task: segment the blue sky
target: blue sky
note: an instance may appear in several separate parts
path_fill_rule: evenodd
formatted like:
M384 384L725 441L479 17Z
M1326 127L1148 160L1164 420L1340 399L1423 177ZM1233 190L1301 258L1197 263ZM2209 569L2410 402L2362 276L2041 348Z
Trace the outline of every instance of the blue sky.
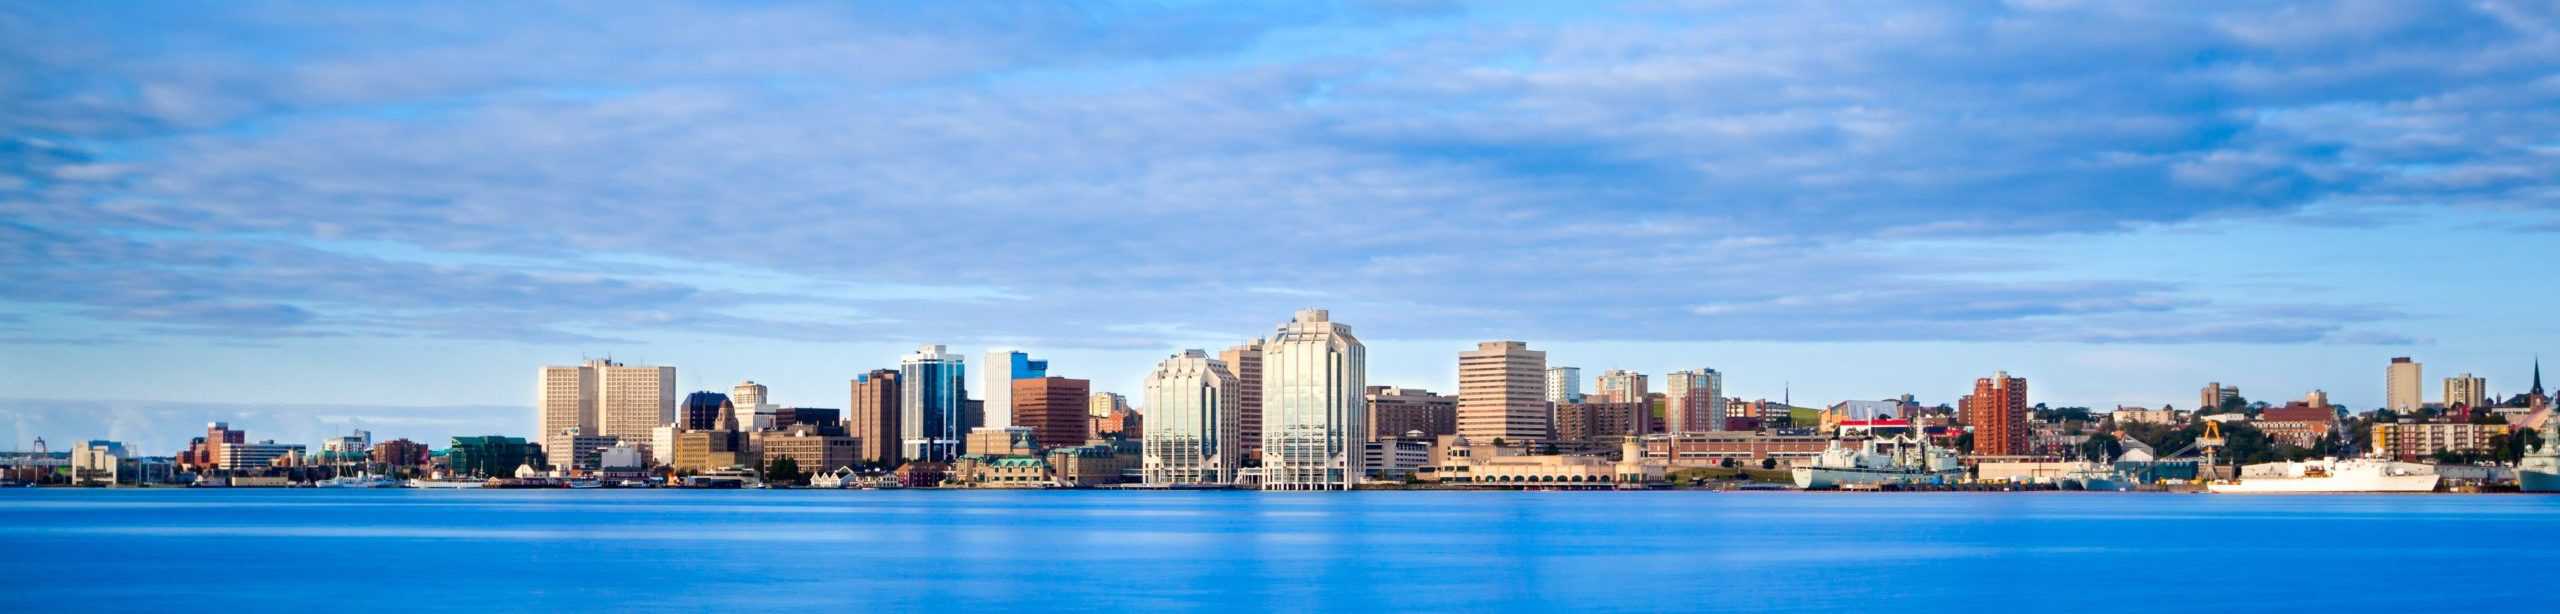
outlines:
M2191 403L2197 386L2218 379L2265 399L2322 388L2352 407L2378 404L2388 357L2416 355L2434 379L2469 370L2502 394L2521 391L2536 352L2560 353L2550 280L2560 205L2560 15L2527 3L1795 3L1379 3L1045 3L1018 7L528 3L508 10L370 5L41 3L0 9L0 391L0 438L89 437L108 426L60 399L153 401L176 416L244 411L277 423L352 405L465 431L531 428L488 407L530 407L535 367L603 354L678 366L690 388L759 379L784 403L840 406L844 379L923 343L1026 348L1104 389L1130 392L1157 358L1265 333L1297 306L1326 306L1370 341L1375 382L1450 389L1456 353L1480 339L1522 338L1585 370L1719 368L1734 395L1824 402L1910 393L1945 402L1996 368L2031 378L2038 402L2089 405Z

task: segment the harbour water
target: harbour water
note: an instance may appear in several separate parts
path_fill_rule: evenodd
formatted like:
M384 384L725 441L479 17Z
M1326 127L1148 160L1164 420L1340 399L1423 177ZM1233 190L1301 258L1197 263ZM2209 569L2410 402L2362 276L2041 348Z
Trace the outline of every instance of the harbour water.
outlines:
M2243 496L2092 493L1615 493L1411 492L1268 494L1242 492L137 490L0 489L0 612L113 611L612 611L800 610L1033 612L1103 607L1154 610L1842 611L2520 611L2550 605L2549 570L2560 568L2560 496Z

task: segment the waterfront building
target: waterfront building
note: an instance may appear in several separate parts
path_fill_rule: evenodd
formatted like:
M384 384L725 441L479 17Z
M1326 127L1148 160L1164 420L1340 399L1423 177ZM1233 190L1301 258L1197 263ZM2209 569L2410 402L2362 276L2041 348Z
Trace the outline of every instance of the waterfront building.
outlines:
M2028 453L2029 448L2027 379L2010 377L2004 370L1989 378L1981 378L1976 381L1973 394L1968 397L1967 415L1974 430L1974 454L1994 456L2019 455Z
M1628 437L1644 435L1653 431L1650 425L1651 412L1649 404L1640 402L1614 402L1591 400L1586 402L1559 405L1556 412L1556 433L1559 446L1571 450L1595 450L1610 446Z
M1157 419L1142 435L1141 480L1149 486L1192 486L1233 484L1242 459L1241 384L1224 363L1201 350L1188 350L1160 361L1145 380L1143 398Z
M1427 437L1418 431L1373 438L1364 445L1364 470L1370 479L1397 481L1410 479L1430 464L1435 437Z
M559 438L561 433L584 433L637 440L647 437L653 428L676 419L675 367L669 366L629 366L606 359L594 359L578 366L547 366L540 369L536 417L545 448L566 448L573 442Z
M324 454L334 459L362 459L372 444L372 437L369 431L359 429L353 431L348 435L334 437L324 440L322 448Z
M1349 490L1363 474L1360 445L1366 440L1365 347L1353 334L1350 326L1331 321L1325 309L1298 310L1290 321L1279 326L1263 352L1263 411L1262 489L1270 490Z
M858 439L860 461L876 467L888 467L896 465L902 460L901 447L904 432L900 422L902 415L901 404L903 397L899 384L900 370L878 369L856 376L849 381L851 393L847 417L849 435Z
M483 477L504 477L514 475L516 470L533 462L528 443L522 438L492 435L488 436L453 437L447 455L447 468L454 476Z
M1080 488L1125 483L1141 469L1141 454L1106 442L1052 449L1046 453L1045 458L1054 475L1058 485L1070 488Z
M601 453L598 464L601 472L627 472L646 468L651 464L647 451L642 447L626 443L622 443L607 448Z
M1138 413L1136 409L1125 405L1111 409L1108 415L1091 418L1090 439L1097 440L1116 438L1127 440L1142 440L1145 432L1145 423L1144 416Z
M1021 426L979 427L971 431L964 446L970 456L992 457L1037 455L1042 448L1033 428Z
M961 454L962 438L968 428L964 406L968 400L965 384L965 358L941 345L923 345L918 351L903 358L899 377L900 398L901 459L908 461L924 460L947 461Z
M2443 380L2443 405L2448 408L2461 407L2471 409L2483 409L2489 405L2488 395L2485 378L2476 377L2469 373L2463 373Z
M545 440L561 442L558 447L545 446L546 455L561 464L558 469L579 472L593 471L599 468L603 451L621 443L620 438L579 433L564 433Z
M68 460L70 482L75 485L126 483L127 479L122 470L131 457L122 443L106 440L90 440L76 444Z
M396 471L402 469L424 466L430 462L431 454L430 445L401 438L379 443L369 451L369 459L371 463Z
M1383 437L1395 437L1408 432L1419 431L1429 438L1460 432L1460 397L1440 395L1427 390L1378 386L1369 386L1363 396L1367 405L1367 432L1373 440Z
M1047 377L1049 362L1043 359L1034 359L1024 352L1009 350L991 350L985 353L986 362L979 371L978 389L983 396L984 416L975 426L990 427L1021 426L1037 426L1018 421L1017 416L1018 403L1013 395L1015 381Z
M1722 394L1722 378L1719 372L1709 367L1691 370L1675 371L1666 375L1665 388L1665 432L1677 433L1727 430L1727 400Z
M1649 398L1647 378L1644 374L1618 369L1610 369L1602 372L1597 380L1596 400L1607 402L1638 402L1645 401Z
M269 440L253 443L226 443L221 446L220 459L220 469L233 471L250 470L274 467L281 462L289 464L298 463L305 454L306 447L301 444L282 444Z
M2460 422L2421 422L2405 420L2394 423L2376 423L2371 428L2371 440L2375 453L2403 461L2419 461L2438 453L2473 454L2490 452L2497 437L2510 433L2510 424L2483 425Z
M726 395L717 392L705 391L698 391L687 395L680 405L676 424L679 429L695 430L712 428L724 406L734 407L732 399Z
M2264 410L2252 424L2272 441L2304 448L2312 448L2330 435L2337 425L2337 416L2334 410L2328 407L2311 405L2297 402Z
M2197 411L2201 413L2215 413L2225 404L2230 401L2241 399L2241 393L2239 388L2235 386L2225 386L2219 382L2212 382L2201 389Z
M678 471L699 473L739 467L754 468L761 466L760 459L752 447L752 439L740 431L740 426L734 406L724 406L711 429L681 431L675 434L674 451L667 465Z
M546 445L561 446L568 442L551 439L556 433L592 432L600 426L599 411L601 369L618 364L606 359L590 359L581 365L545 366L539 369L536 435L545 438Z
M1740 465L1757 467L1762 460L1775 460L1786 466L1808 461L1821 453L1828 445L1829 437L1823 434L1807 433L1767 433L1748 431L1725 431L1717 432L1650 435L1641 440L1641 453L1645 458L1662 460L1672 467L1704 467L1719 466L1728 458Z
M760 461L768 464L778 459L791 459L804 474L817 474L850 467L859 462L858 445L854 438L837 433L824 432L814 424L796 424L783 431L762 436Z
M1585 397L1581 383L1581 368L1567 366L1549 367L1546 377L1547 400L1551 403L1558 405L1585 402Z
M1462 433L1443 437L1436 446L1436 463L1420 474L1423 479L1454 487L1506 489L1510 488L1561 489L1613 489L1618 481L1618 463L1604 457L1588 455L1519 454L1499 446L1478 446Z
M192 439L189 448L178 456L178 464L182 470L201 473L221 468L223 464L222 451L224 445L244 443L246 432L228 428L227 422L212 422L207 425L205 436Z
M643 449L656 465L671 465L676 448L676 443L679 435L690 430L677 423L669 423L652 429L650 440Z
M2421 396L2422 365L2407 357L2393 357L2386 370L2386 395L2385 408L2396 412L2407 413L2419 411L2423 404Z
M892 474L900 485L909 488L926 488L937 487L945 480L950 468L949 464L938 461L919 461L906 463L893 470Z
M1030 427L1043 448L1080 445L1087 441L1092 428L1089 411L1091 386L1088 380L1049 376L1011 380L1009 384L1014 412L1014 425Z
M1523 446L1550 439L1551 406L1546 400L1546 353L1529 349L1525 341L1481 341L1475 350L1460 353L1458 361L1459 380L1457 414L1458 430L1479 441Z
M963 488L1049 488L1057 485L1054 472L1042 456L992 456L973 453L954 460L942 485Z
M1220 360L1237 379L1239 394L1238 416L1241 436L1238 440L1243 458L1259 460L1262 454L1263 429L1263 356L1265 341L1259 337L1220 352Z

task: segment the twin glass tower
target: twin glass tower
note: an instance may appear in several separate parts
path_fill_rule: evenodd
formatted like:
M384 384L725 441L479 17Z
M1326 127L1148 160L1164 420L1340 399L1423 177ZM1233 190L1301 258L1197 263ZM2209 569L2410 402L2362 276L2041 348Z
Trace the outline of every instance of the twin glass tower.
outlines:
M1326 309L1299 310L1290 321L1279 326L1264 349L1261 382L1262 489L1269 490L1347 490L1363 476L1363 444L1366 440L1365 347L1346 325L1332 322ZM1162 361L1145 383L1150 420L1144 438L1144 483L1160 486L1221 486L1236 483L1242 458L1240 402L1243 387L1256 384L1240 380L1230 366L1200 350L1189 350Z

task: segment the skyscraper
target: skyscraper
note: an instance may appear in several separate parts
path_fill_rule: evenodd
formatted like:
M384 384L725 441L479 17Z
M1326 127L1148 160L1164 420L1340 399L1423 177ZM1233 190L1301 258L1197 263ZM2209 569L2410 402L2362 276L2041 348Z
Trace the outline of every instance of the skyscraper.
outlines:
M1240 345L1229 348L1221 353L1220 359L1237 379L1240 393L1237 413L1241 431L1239 442L1243 458L1250 462L1258 463L1262 452L1263 363L1264 339L1257 338Z
M1610 369L1602 372L1597 381L1596 401L1605 402L1645 402L1648 394L1647 378L1644 374L1617 369Z
M541 369L538 414L543 429L538 438L545 449L569 450L574 446L571 439L580 433L612 437L631 442L649 441L652 429L675 420L677 402L675 366L628 366L605 359L595 359L578 366L548 366ZM578 415L574 420L569 417L572 410Z
M899 384L900 370L878 369L854 377L850 383L851 396L847 411L849 434L857 439L859 460L877 467L887 467L899 464L903 457L900 444L903 440L901 402L903 397Z
M1237 408L1241 398L1240 383L1223 362L1200 350L1188 350L1161 361L1145 380L1143 398L1154 418L1142 437L1142 478L1145 484L1158 486L1231 484L1241 460L1241 426Z
M2386 370L2386 395L2385 408L2398 412L2416 412L2422 405L2422 365L2407 357L2393 357Z
M986 361L980 372L979 389L983 397L985 415L979 426L987 427L1030 426L1014 421L1015 407L1011 383L1016 380L1046 377L1049 361L1032 359L1025 352L1006 350L992 350L985 353Z
M1529 349L1522 341L1481 341L1476 350L1459 353L1459 397L1457 417L1459 432L1480 445L1488 445L1497 440L1513 445L1526 445L1550 439L1551 407L1546 399L1546 353Z
M1559 405L1579 403L1584 401L1583 387L1580 383L1581 371L1578 367L1562 366L1548 368L1546 380L1547 401Z
M1015 410L1015 425L1033 428L1035 437L1043 448L1071 447L1085 443L1092 425L1089 411L1091 387L1087 380L1058 377L1038 377L1008 381Z
M720 393L707 391L698 391L688 395L682 403L676 423L679 428L687 430L704 430L713 428L724 407L735 409L730 398ZM546 443L546 449L555 449Z
M1722 378L1719 372L1709 367L1691 370L1677 371L1667 374L1665 382L1666 402L1664 419L1666 432L1673 433L1724 431L1728 414L1725 398L1722 394Z
M2476 377L2468 373L2464 373L2444 379L2443 405L2449 409L2457 406L2474 409L2487 407L2487 395L2485 378Z
M1263 488L1267 490L1348 490L1363 472L1363 447L1365 440L1365 347L1352 333L1351 327L1330 321L1326 309L1298 310L1291 321L1280 325L1263 351Z
M899 378L900 398L901 458L907 461L925 460L947 462L962 454L962 439L968 429L964 415L967 398L965 383L965 358L941 345L923 345L914 353L902 358Z
M1991 377L1977 380L1972 394L1967 398L1968 414L1974 422L1974 454L1994 456L2019 455L2027 453L2029 436L2027 382L2024 378L2012 378L2004 370Z
M739 414L750 414L768 404L768 387L750 380L745 380L735 386L730 394L730 399Z

